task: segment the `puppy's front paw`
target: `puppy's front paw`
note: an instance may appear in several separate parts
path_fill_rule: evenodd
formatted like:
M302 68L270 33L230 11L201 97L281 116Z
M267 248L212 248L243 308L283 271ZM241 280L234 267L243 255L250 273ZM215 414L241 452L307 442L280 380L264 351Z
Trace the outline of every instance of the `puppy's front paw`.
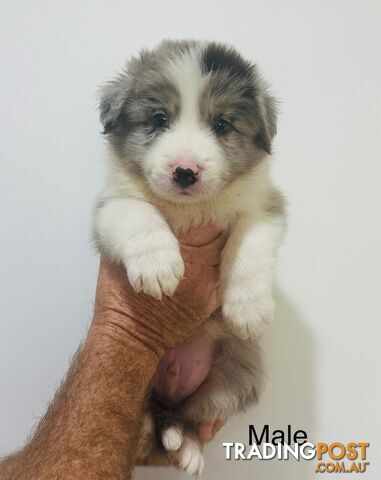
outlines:
M256 338L262 331L267 324L271 322L274 314L274 302L270 293L262 294L254 294L243 288L236 288L229 288L225 293L222 309L223 317L235 335L245 340L249 338Z
M130 283L136 292L143 292L161 300L162 295L172 295L182 279L184 274L184 263L179 250L180 249L172 247L158 247L143 254L133 255L129 255L124 261Z

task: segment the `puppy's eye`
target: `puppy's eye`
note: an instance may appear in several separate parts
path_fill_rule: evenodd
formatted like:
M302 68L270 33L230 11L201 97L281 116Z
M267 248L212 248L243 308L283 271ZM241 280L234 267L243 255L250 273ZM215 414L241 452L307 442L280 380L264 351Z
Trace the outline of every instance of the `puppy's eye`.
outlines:
M222 135L226 134L230 132L232 128L232 125L226 120L222 118L221 118L217 120L214 126L214 130L217 134Z
M168 126L168 119L165 113L160 112L155 114L154 114L152 118L152 123L155 129L156 128L167 128Z

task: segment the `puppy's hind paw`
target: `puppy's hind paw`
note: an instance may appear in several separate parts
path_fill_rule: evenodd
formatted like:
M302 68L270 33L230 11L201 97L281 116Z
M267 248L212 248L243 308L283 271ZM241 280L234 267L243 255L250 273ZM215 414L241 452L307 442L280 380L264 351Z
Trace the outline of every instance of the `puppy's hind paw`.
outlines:
M203 470L204 464L204 460L200 443L197 438L196 435L188 431L184 430L181 424L175 424L170 426L163 432L161 437L163 446L168 453L171 463L178 468L182 470L189 475L199 476Z
M183 443L184 438L183 431L180 425L172 425L163 432L162 437L162 442L165 449L169 452L171 452L179 450Z
M177 463L180 469L184 470L188 475L200 476L203 470L204 466L204 460L200 444L197 440L192 438L189 436L185 436L183 443L180 449L177 453Z

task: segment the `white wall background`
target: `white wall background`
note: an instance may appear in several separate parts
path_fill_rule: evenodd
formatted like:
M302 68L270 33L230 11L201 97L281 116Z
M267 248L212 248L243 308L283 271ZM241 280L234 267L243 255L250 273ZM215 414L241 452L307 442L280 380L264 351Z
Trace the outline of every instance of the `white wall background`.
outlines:
M381 99L380 28L381 3L375 0L287 1L266 0L120 1L4 1L0 3L1 21L0 208L0 455L21 446L55 390L90 321L98 259L90 249L89 232L92 202L102 183L104 148L95 109L95 88L122 66L127 57L144 45L153 45L164 37L189 37L215 39L233 43L247 56L257 61L283 103L273 173L289 199L290 218L288 238L281 252L277 290L278 310L275 324L265 334L265 350L268 366L268 386L259 406L231 422L206 449L207 465L203 478L276 480L315 479L314 462L224 462L221 441L247 441L247 423L304 428L312 441L369 441L372 469L363 478L378 479L380 443L380 291L381 259L380 194L381 161L379 152ZM138 480L181 478L176 471L142 469L135 475Z

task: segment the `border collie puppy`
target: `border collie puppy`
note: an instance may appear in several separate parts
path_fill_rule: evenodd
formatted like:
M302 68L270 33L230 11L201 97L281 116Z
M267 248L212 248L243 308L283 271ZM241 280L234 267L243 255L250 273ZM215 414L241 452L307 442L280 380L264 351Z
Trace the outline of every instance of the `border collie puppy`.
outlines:
M199 474L203 466L202 452L196 434L199 423L207 421L224 420L251 405L257 399L261 381L261 363L256 338L273 315L272 283L277 251L281 241L285 225L284 200L271 181L269 170L272 141L276 131L276 103L255 66L241 57L234 49L217 43L190 41L164 41L155 49L142 51L138 57L133 57L120 75L102 87L100 102L100 116L109 147L109 158L106 184L97 205L94 222L94 238L99 251L107 257L124 265L132 288L160 299L164 295L172 295L183 277L184 266L176 236L182 230L210 222L219 225L229 236L221 258L222 308L200 328L199 335L213 342L213 366L207 378L191 397L169 410L152 399L149 425L153 426L155 434L142 456L154 448L156 437L162 451L167 452L172 463L191 474Z

